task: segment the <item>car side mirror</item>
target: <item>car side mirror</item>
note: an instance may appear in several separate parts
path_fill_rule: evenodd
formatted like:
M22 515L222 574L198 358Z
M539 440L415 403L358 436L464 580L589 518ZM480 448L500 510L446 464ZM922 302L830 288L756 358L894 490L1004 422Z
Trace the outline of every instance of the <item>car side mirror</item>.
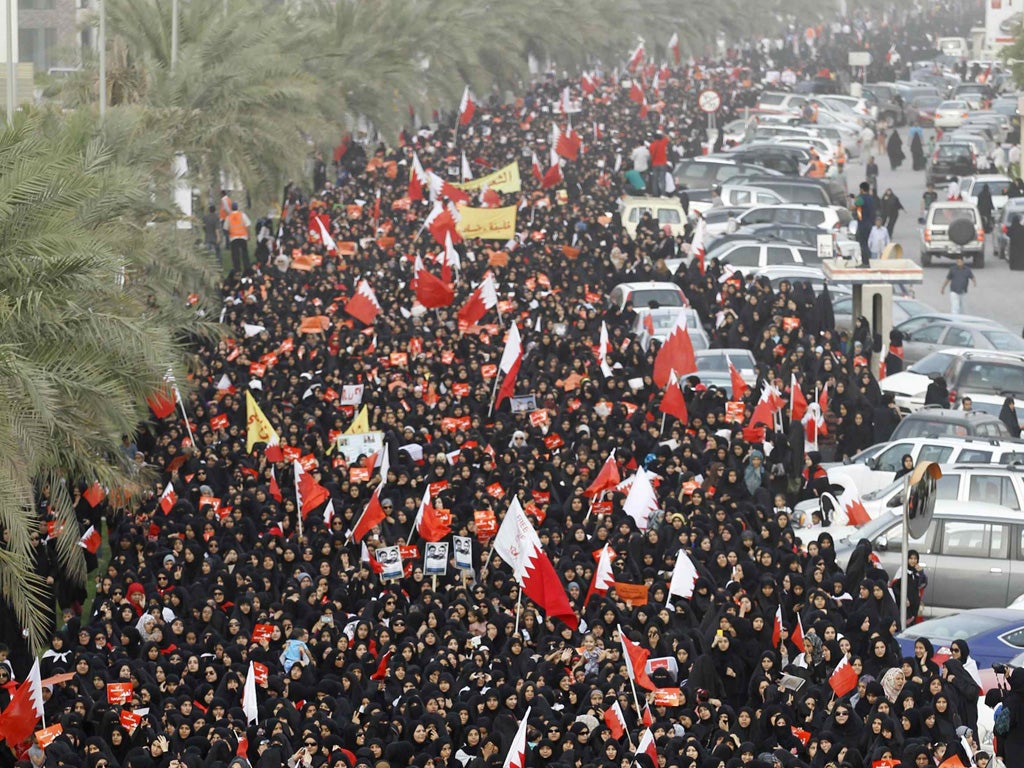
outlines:
M879 551L887 551L888 547L888 541L887 537L883 535L878 538L875 543L875 549Z
M879 461L877 457L870 457L866 462L866 466L873 471L877 471L879 467Z

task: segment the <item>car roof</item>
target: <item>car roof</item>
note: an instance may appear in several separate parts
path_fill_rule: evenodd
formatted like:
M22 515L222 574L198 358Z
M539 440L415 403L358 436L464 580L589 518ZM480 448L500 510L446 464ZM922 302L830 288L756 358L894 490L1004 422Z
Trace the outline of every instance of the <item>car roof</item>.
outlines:
M617 284L613 289L622 288L623 290L634 291L644 289L675 289L682 290L677 284L666 281L639 281L635 282L625 282Z
M736 355L744 355L752 354L750 350L746 348L716 348L711 349L695 351L695 356L701 356L708 357L713 356Z
M634 204L655 206L654 205L677 207L682 207L681 203L678 199L670 197L644 196L632 196L626 195L623 201L624 205Z
M969 179L976 182L1004 181L1008 183L1012 181L1011 177L1001 174L977 174L965 178L965 180Z
M937 406L924 406L924 407L904 417L903 421L916 421L921 420L960 423L972 421L983 421L988 422L999 421L998 417L977 411L967 411L951 410Z

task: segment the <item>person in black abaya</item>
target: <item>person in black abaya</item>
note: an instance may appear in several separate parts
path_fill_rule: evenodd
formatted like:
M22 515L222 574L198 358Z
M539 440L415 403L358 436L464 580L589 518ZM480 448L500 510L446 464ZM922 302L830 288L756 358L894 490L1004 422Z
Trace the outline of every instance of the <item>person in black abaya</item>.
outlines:
M920 131L914 131L911 140L912 166L914 171L920 171L925 169L927 160L924 149Z
M936 405L943 408L949 408L949 394L947 384L943 376L938 374L933 374L931 382L927 388L925 398L925 405Z
M827 280L823 285L821 291L815 299L810 317L809 328L811 332L816 334L827 330L831 330L835 328L835 319L833 305L829 290Z
M1022 223L1020 215L1014 213L1011 217L1010 224L1008 230L1008 238L1009 244L1007 252L1007 257L1009 264L1009 268L1014 271L1019 271L1024 270L1024 223Z
M1012 437L1017 438L1021 437L1021 430L1018 418L1015 409L1015 401L1014 396L1010 395L1005 397L1002 407L999 414L999 418L1007 428Z
M978 195L976 206L981 217L985 233L989 233L993 232L994 222L993 214L995 209L992 196L987 184L982 184L981 189Z
M890 160L891 167L894 171L900 167L905 158L905 154L903 148L901 139L897 130L894 129L890 135L887 144L887 153Z

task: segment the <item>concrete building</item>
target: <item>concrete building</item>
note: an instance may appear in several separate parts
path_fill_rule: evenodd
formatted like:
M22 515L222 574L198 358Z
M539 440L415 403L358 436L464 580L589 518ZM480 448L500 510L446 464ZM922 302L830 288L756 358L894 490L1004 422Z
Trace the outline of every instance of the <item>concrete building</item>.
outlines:
M36 74L49 72L51 68L77 67L80 62L80 51L84 41L80 27L81 13L86 5L85 0L11 0L17 3L17 18L18 22L17 53L18 60L23 63L31 63Z

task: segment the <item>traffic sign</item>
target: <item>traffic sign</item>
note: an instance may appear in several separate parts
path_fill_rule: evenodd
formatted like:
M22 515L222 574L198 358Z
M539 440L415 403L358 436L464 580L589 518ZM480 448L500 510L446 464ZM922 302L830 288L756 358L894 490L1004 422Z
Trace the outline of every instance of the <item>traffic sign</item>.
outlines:
M698 105L700 109L706 113L715 113L720 109L722 102L720 94L714 90L709 89L701 91L698 95Z

